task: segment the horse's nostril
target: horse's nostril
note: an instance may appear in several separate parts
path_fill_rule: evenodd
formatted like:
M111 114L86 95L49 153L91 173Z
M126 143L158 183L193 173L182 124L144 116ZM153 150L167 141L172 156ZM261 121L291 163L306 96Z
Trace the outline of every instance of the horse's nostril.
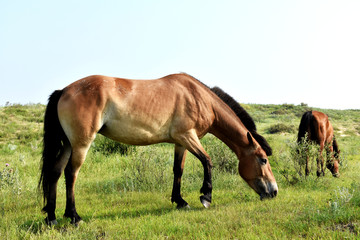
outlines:
M273 197L277 196L277 190L274 190L273 195Z

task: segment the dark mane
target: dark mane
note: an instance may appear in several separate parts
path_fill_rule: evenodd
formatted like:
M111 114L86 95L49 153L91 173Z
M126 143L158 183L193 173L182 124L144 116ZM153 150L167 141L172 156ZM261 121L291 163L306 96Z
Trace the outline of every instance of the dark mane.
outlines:
M254 120L251 117L242 106L229 95L223 91L223 90L218 87L209 88L224 102L230 107L242 122L255 139L260 145L269 157L270 156L272 155L272 150L270 146L265 139L265 138L258 134Z

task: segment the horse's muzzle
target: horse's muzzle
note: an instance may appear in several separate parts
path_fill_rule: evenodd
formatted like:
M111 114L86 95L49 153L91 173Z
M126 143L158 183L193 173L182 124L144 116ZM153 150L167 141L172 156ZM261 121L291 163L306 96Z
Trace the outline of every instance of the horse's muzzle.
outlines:
M334 173L332 174L334 178L335 176L336 178L340 177L340 174L338 173Z
M277 196L278 192L278 188L276 183L269 182L266 184L262 183L258 183L263 186L259 186L259 189L262 189L259 191L260 199L262 200L268 198L273 198Z
M266 193L260 194L260 200L262 200L268 198L272 198L276 197L277 193L276 189L275 191L274 191L271 193Z

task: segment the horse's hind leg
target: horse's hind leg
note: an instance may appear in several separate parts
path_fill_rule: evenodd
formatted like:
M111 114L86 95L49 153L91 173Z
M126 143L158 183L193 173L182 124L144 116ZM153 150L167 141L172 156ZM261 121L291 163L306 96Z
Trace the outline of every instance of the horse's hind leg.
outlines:
M180 192L181 186L181 179L183 172L187 149L179 145L175 145L175 149L174 164L173 168L174 178L172 194L171 201L176 203L177 204L177 208L181 208L188 207L188 203L181 197L181 190Z
M75 184L80 168L84 161L89 148L90 144L83 146L79 147L77 146L73 147L72 156L71 154L71 159L68 163L65 169L66 191L66 209L63 217L67 217L71 219L71 224L77 225L81 220L81 218L76 211L75 202L74 188Z
M64 148L60 156L56 161L53 168L49 174L50 177L51 175L49 186L49 191L46 196L47 200L47 204L46 205L43 209L47 214L48 215L45 221L48 225L56 225L57 223L55 214L56 202L57 186L58 180L63 172L65 167L69 160L71 153L71 147L69 143L65 139L64 144Z

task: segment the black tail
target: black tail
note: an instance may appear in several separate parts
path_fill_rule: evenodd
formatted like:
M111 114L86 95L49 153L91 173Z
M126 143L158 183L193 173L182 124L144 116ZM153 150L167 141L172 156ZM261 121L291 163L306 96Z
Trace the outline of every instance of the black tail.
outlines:
M297 142L300 143L307 132L308 130L309 125L310 127L310 135L313 135L315 131L312 123L313 117L312 111L307 111L309 112L305 112L302 117L300 122L298 136Z
M45 205L46 200L49 193L50 183L51 177L52 177L50 173L53 168L56 161L63 149L63 141L66 137L66 136L60 124L58 117L57 105L63 91L61 90L57 90L51 94L45 113L44 122L43 150L42 155L41 175L39 181L39 190L42 185L42 191Z

